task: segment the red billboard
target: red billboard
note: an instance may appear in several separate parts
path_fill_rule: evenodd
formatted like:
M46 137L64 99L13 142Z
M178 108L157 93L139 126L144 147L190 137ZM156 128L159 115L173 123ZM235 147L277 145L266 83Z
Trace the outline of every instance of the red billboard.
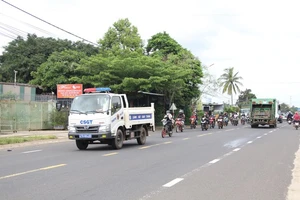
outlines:
M73 98L77 96L82 94L83 92L83 85L81 84L57 84L57 98Z

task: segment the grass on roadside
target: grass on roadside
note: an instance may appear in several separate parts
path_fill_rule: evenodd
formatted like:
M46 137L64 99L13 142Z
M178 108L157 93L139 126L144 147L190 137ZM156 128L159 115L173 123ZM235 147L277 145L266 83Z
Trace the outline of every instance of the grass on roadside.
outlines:
M57 139L57 136L53 135L35 135L33 136L20 136L4 137L0 138L0 145L11 144L17 143L21 143L33 141L42 140Z

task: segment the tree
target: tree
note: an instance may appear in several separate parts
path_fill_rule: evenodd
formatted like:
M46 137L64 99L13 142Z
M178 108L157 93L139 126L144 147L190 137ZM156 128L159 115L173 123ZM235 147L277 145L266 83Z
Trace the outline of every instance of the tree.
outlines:
M138 31L137 27L131 25L130 21L126 18L127 19L121 19L114 23L113 26L108 29L103 38L99 40L100 48L102 53L112 53L116 55L120 54L120 51L126 52L131 51L136 51L140 53L143 53L143 43Z
M178 55L177 54L183 49L181 46L177 41L170 37L170 35L165 32L161 33L158 33L152 36L151 39L148 40L148 43L146 49L147 54L157 54L160 56L164 57L164 58L170 54Z
M177 78L183 81L182 84L175 83L176 85L172 84L165 93L170 105L176 98L176 104L179 107L185 107L194 101L192 100L200 96L200 92L197 86L201 83L201 79L203 75L201 63L199 59L194 56L191 52L184 48L166 32L162 33L158 33L152 36L148 41L146 49L147 55L156 58L160 59L169 64L166 66L177 66L179 70L177 70L179 74L175 74L175 70L171 76L173 80Z
M231 105L233 105L233 91L236 95L237 92L241 92L240 91L239 85L242 86L242 83L239 81L242 80L242 77L237 75L240 72L234 73L234 69L232 66L231 68L227 68L224 70L224 74L221 75L219 79L220 83L220 86L223 87L223 93L227 92L228 95L231 95Z
M251 99L256 98L256 95L252 93L251 89L246 89L245 91L241 91L241 92L236 103L239 107L240 108L242 108L244 105L249 106L249 104L251 100Z
M32 72L33 80L30 81L31 84L43 86L44 90L56 91L56 84L66 84L79 83L76 81L80 80L81 74L76 71L78 67L81 60L82 59L87 57L85 53L72 50L64 50L66 51L52 53L48 60L41 65L36 71Z
M8 46L4 47L4 51L2 56L0 56L0 64L1 66L0 71L1 77L0 81L7 82L13 82L14 78L14 70L18 70L17 77L17 82L22 83L27 83L33 79L31 72L37 71L37 69L42 63L46 62L49 56L54 52L60 52L69 49L78 50L83 52L88 55L92 55L98 53L98 48L88 44L79 41L74 43L72 41L50 38L38 37L34 34L28 34L26 39L19 37L11 42L10 42Z

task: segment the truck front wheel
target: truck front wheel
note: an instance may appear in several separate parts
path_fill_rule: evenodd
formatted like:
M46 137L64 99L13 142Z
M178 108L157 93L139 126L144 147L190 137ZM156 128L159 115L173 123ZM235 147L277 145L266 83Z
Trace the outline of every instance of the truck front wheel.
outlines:
M116 136L113 140L112 143L112 147L115 149L121 149L123 145L124 138L123 131L120 129L118 129Z
M140 133L140 137L138 138L137 139L138 144L140 145L144 145L146 142L146 135L147 133L145 128L142 128Z
M76 140L76 145L79 150L86 150L89 144L88 141L80 140Z

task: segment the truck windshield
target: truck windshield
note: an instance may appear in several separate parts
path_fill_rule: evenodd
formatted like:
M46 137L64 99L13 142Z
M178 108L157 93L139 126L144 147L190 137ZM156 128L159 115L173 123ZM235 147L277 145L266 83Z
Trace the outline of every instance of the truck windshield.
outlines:
M70 112L77 113L85 113L83 114L92 113L103 113L108 111L109 110L110 96L106 94L98 94L96 95L83 95L75 97L72 103L71 107Z

